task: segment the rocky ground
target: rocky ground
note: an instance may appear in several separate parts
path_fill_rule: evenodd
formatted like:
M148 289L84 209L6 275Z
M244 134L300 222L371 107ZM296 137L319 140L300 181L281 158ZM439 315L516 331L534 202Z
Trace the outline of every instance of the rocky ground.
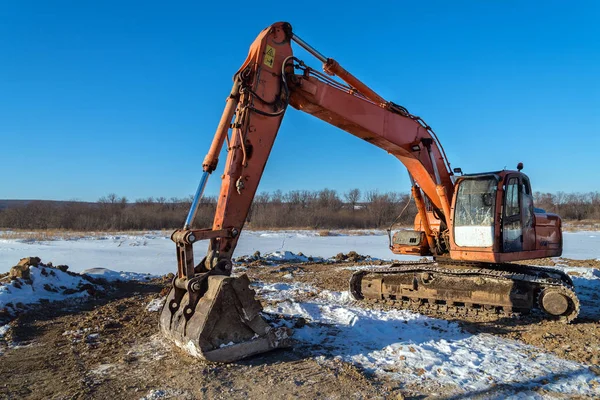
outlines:
M317 360L301 345L289 350L280 350L229 365L217 365L199 361L162 340L157 334L158 312L148 305L165 295L169 279L163 278L144 282L129 282L112 284L107 293L100 293L88 299L66 303L49 303L31 308L10 323L11 327L0 342L0 397L11 399L57 399L206 398L380 398L430 398L431 392L421 386L374 376L350 364L334 360ZM464 317L460 323L464 330L473 333L484 332L521 341L568 359L590 365L599 365L600 349L600 324L597 318L580 318L571 326L530 316L517 318ZM300 281L322 289L344 291L352 271L344 268L366 263L355 257L335 263L290 263L266 269L263 262L248 260L238 268L253 279L265 282ZM598 261L592 260L577 266L600 267ZM435 387L435 394L444 393L443 388Z

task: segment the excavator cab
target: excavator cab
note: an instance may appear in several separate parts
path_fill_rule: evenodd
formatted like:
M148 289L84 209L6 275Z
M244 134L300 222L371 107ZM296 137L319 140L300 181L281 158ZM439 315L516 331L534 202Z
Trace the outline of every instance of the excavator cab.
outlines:
M394 253L399 254L442 257L448 257L458 260L496 263L538 258L560 256L562 252L561 220L559 216L534 207L533 197L529 177L520 171L503 170L494 172L462 175L456 179L450 214L452 219L444 221L429 202L425 202L426 211L416 214L414 230L405 230L397 231L391 240L390 247ZM417 195L416 201L422 201Z
M521 171L505 171L492 172L492 173L465 175L457 179L455 194L453 201L453 228L451 234L450 256L457 259L473 261L494 262L505 262L535 258L561 256L562 250L561 220L559 216L534 208L533 198L529 178Z
M391 267L372 271L358 271L352 277L350 286L353 297L358 300L365 298L387 301L416 309L430 309L461 313L522 313L537 308L552 318L567 322L573 321L579 311L579 302L574 292L572 279L562 271L511 263L515 261L538 258L560 256L562 252L561 220L559 216L534 207L529 178L520 171L503 171L461 176L455 179L455 188L448 219L443 217L429 201L424 211L418 187L412 186L419 214L415 217L415 229L396 232L390 246L395 253L433 256L433 260L421 260L416 262L395 264Z

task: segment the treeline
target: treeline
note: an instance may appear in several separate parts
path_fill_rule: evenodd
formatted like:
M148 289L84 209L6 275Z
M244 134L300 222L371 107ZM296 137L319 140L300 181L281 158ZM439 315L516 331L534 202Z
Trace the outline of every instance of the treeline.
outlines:
M540 193L534 193L534 203L537 208L541 208L559 215L565 220L572 221L578 221L590 219L593 220L600 220L600 192L576 193L572 193L558 192L554 194L550 193Z
M97 203L31 201L21 206L16 206L0 210L0 227L16 229L60 229L82 231L139 230L153 230L157 229L181 227L191 204L191 199L174 199L156 198L141 199L129 203L126 198L111 194L99 199ZM206 198L200 205L197 219L198 223L208 223L210 215L214 214L215 206L215 198Z
M319 229L374 228L387 227L407 204L409 199L409 195L395 192L383 193L372 191L364 193L357 189L340 194L333 190L324 189L319 191L262 192L257 195L249 212L246 226L254 228L276 228L297 227ZM193 198L155 198L139 199L132 202L113 193L100 199L95 203L32 201L23 205L0 209L0 227L16 229L61 229L82 231L101 230L139 230L172 229L183 226ZM216 207L216 197L206 197L201 200L194 227L211 227ZM411 225L417 210L411 201L398 224Z
M402 209L406 207L405 211L396 223L403 225L412 225L416 211L415 202L409 202L409 195L395 192L380 193L376 191L369 191L363 194L359 189L352 189L341 196L334 190L325 189L318 191L292 191L285 193L278 191L271 193L262 193L256 196L248 216L249 225L256 228L309 227L314 229L379 228L387 228L399 215Z
M317 191L301 191L258 193L248 215L247 228L286 228L341 229L386 228L396 219L398 225L411 226L417 209L406 193L368 191L363 193L357 188L341 194L334 190L325 189ZM16 206L0 209L0 227L11 229L58 229L82 231L139 230L173 229L182 226L191 205L192 198L155 198L139 199L133 202L113 194L98 199L97 203L32 201ZM559 192L555 194L545 193L535 193L535 205L548 211L557 213L567 220L600 219L600 193L567 193ZM194 227L210 227L216 210L216 197L207 197L201 200Z

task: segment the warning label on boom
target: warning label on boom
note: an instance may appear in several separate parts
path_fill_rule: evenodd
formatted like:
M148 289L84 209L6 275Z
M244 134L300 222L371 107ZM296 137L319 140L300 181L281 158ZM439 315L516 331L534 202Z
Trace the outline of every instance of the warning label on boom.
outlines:
M275 54L275 49L269 45L266 45L265 53L264 64L271 68L273 67L274 60Z

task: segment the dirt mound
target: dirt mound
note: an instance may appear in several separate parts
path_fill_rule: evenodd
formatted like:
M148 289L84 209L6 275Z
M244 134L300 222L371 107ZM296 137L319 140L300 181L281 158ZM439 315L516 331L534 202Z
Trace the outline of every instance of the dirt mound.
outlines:
M87 296L83 301L71 304L56 302L33 306L14 320L4 340L0 339L0 353L4 353L0 365L0 376L6 377L0 387L0 398L109 398L114 399L145 398L270 398L275 393L285 398L400 398L404 395L425 398L452 397L444 386L415 385L404 382L401 375L393 382L337 359L313 358L305 347L297 346L291 350L272 352L230 365L216 365L198 361L166 343L157 334L158 310L171 280L166 278L140 282L114 282L104 296ZM541 319L534 316L517 319L505 318L487 321L474 316L462 316L461 328L473 334L484 333L518 340L562 357L590 365L599 363L600 349L597 339L600 335L599 317L579 319L571 326ZM248 265L244 271L256 282L304 282L321 290L346 291L353 270L347 267L370 261L350 261L355 255L349 252L338 262L287 264L270 267ZM298 328L305 324L310 327L313 322L297 320ZM41 266L30 268L34 279ZM51 271L58 275L57 269L45 267L49 277ZM356 307L374 307L357 302ZM562 264L579 261L561 260Z
M600 259L589 259L581 260L569 259L560 257L558 258L548 258L529 260L521 261L517 263L524 264L542 266L558 266L579 267L600 269Z
M354 251L351 251L346 254L342 253L338 253L335 257L335 260L339 262L354 262L363 261L372 258L369 256L361 255Z
M288 251L278 251L262 254L258 251L250 256L241 256L235 259L235 262L241 264L247 264L251 266L270 265L277 265L285 263L335 263L358 262L373 260L369 255L363 255L359 254L355 251L351 251L345 254L343 253L339 253L335 256L328 259L317 257L306 256L302 252L296 253Z
M302 252L296 253L288 251L278 251L262 254L258 250L251 256L240 256L233 261L240 264L263 265L270 265L286 263L302 263L323 262L323 258L306 256Z
M47 303L53 301L62 301L96 295L106 289L92 278L86 276L68 272L68 266L62 265L55 267L51 262L43 263L39 257L27 257L20 260L9 272L0 278L0 322L6 322L25 310L32 304Z

